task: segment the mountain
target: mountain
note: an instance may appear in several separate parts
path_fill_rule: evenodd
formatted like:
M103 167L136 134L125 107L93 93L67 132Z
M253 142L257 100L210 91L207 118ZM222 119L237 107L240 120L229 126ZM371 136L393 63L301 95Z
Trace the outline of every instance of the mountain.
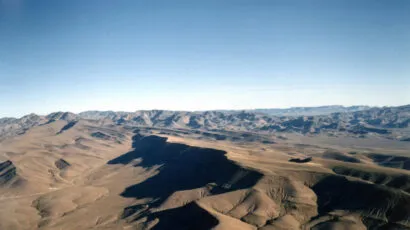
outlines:
M409 133L410 105L395 107L371 108L366 110L310 116L276 116L246 111L214 111L196 112L155 110L131 112L91 111L80 113L58 112L43 116L32 114L19 118L0 118L0 229L39 229L43 230L72 229L138 229L145 230L202 229L287 230L318 229L410 229L410 178Z
M24 133L27 130L34 126L39 125L43 123L48 121L46 117L35 115L37 114L29 114L18 119L14 118L4 118L0 119L0 139L1 141L1 137L10 136L11 136Z
M307 116L322 115L326 115L334 113L341 113L361 111L370 109L372 107L366 106L354 106L346 107L339 105L330 105L330 106L308 107L294 107L282 109L262 109L246 110L250 112L262 113L270 115L279 116Z
M175 128L196 129L212 131L224 130L237 131L243 131L263 133L286 132L296 132L306 134L341 134L361 136L369 134L382 135L391 138L402 138L402 135L406 135L410 122L410 105L405 106L376 108L372 108L365 110L353 111L363 107L358 106L349 108L354 112L339 112L326 115L305 116L279 116L267 115L262 113L243 111L216 111L194 112L168 111L158 110L130 112L101 112L93 111L80 113L79 117L90 119L108 119L119 124L123 124L131 126L143 126L169 128Z
M57 120L74 121L81 119L85 119L96 120L100 122L107 121L111 121L119 125L151 127L193 129L211 131L241 131L262 133L293 132L312 135L320 134L333 135L347 135L359 137L363 137L366 135L377 135L395 139L407 140L409 138L408 131L410 124L410 105L394 107L371 108L366 110L354 111L365 108L360 106L346 108L329 106L320 107L322 112L330 108L343 108L349 112L337 112L326 115L280 116L268 115L260 112L238 111L215 111L193 112L180 111L146 110L131 112L95 111L88 111L77 114L65 112L59 112L44 116L40 116L32 114L23 117L19 119L9 118L0 119L0 137L5 135L7 136L19 134L34 126L43 124ZM297 108L293 111L318 111L314 109L303 110L302 108Z

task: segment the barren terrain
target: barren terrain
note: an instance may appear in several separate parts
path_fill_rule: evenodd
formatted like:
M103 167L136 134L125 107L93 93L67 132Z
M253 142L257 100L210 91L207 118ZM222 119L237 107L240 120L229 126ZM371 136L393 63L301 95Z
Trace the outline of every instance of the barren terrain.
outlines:
M128 122L104 118L93 119L72 117L59 113L53 117L41 118L39 122L21 130L9 128L8 135L3 135L0 144L0 229L258 229L262 230L277 229L410 229L410 142L369 131L365 136L360 137L338 131L335 136L326 132L307 132L291 130L287 132L254 132L250 128L222 130L186 127L191 121L180 120L180 127L160 127L156 125L132 125ZM406 126L397 131L388 131L406 134Z

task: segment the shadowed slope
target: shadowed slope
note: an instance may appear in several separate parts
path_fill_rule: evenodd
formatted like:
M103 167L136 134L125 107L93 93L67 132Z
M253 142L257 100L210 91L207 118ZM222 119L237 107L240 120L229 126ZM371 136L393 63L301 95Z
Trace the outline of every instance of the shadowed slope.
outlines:
M166 138L155 136L143 136L136 134L133 138L133 144L134 150L123 155L108 162L108 164L127 164L135 161L135 166L146 168L148 169L155 166L159 166L157 174L138 184L133 185L125 189L121 195L125 197L133 197L139 199L152 198L152 202L148 204L150 208L155 208L161 206L170 196L176 192L208 187L207 194L217 194L238 189L248 188L254 185L263 176L260 173L243 168L231 161L225 156L226 152L218 150L188 146L189 145L174 143L169 143ZM126 208L123 218L138 213L135 219L139 219L148 216L148 221L159 217L160 223L153 229L166 229L165 226L181 226L180 220L186 218L179 215L186 215L186 209L193 215L190 219L200 218L197 222L203 221L202 218L208 218L202 213L206 210L198 211L199 207L195 204L191 204L179 208L166 210L159 212L152 213L142 211L145 205L137 205ZM210 217L207 222L216 224L214 219ZM162 223L167 221L167 225Z
M324 215L336 210L343 210L352 213L360 213L363 217L367 227L386 229L409 229L410 216L407 210L410 205L410 197L408 193L383 186L357 181L352 181L340 176L328 176L312 187L313 191L317 194L318 200L319 214Z
M407 170L410 170L410 157L400 156L394 156L386 154L370 153L369 155L368 153L368 157L376 163L381 166L395 168L399 168Z
M59 134L63 133L63 132L68 130L73 127L77 124L77 121L73 121L69 122L63 127L62 128L57 134Z
M16 168L13 163L9 160L8 160L4 162L0 162L0 186L13 183L19 180L17 173Z

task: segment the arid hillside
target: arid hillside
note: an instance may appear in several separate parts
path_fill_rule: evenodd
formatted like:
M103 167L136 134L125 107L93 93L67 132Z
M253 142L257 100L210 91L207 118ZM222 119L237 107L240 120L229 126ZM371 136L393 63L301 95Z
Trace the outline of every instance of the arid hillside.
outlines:
M196 117L191 113L150 111L133 114L102 113L91 115L63 113L57 113L46 116L30 115L20 119L2 119L2 135L0 146L0 229L262 229L410 229L410 142L404 141L371 131L360 137L345 131L337 131L337 135L331 135L327 132L306 133L297 128L276 132L254 131L266 120L265 115L249 114L242 112L229 115L218 112L202 113ZM407 106L397 109L370 110L337 115L326 115L328 119L339 116L351 122L350 116L357 117L359 125L380 118L376 128L405 133L406 127L391 127L395 124L405 124ZM223 125L229 127L223 130L208 128L214 125ZM144 125L137 125L132 123L145 121ZM313 117L313 121L319 121L322 117Z
M100 123L112 122L118 125L129 126L165 128L174 129L186 129L206 131L242 131L265 134L294 132L309 135L347 136L363 138L370 136L377 136L387 139L395 139L401 141L410 141L410 104L405 106L376 108L358 107L346 108L340 112L310 115L316 111L328 110L332 111L332 107L294 108L299 112L291 113L286 113L287 110L281 111L285 114L292 114L284 116L277 113L270 114L257 111L211 111L197 112L150 110L145 110L133 112L89 111L76 114L65 112L58 112L43 116L32 114L27 115L21 118L0 118L0 138L21 134L32 127L49 123L58 120L62 120L71 122L68 127L80 119L94 120Z

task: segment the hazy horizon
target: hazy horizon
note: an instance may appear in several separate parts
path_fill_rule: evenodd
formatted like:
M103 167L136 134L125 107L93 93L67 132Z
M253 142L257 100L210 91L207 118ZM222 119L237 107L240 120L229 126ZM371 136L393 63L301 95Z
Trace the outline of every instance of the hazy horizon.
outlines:
M92 110L94 109L76 112L70 111L65 111L59 110L53 111L46 113L40 113L32 112L18 116L0 116L0 119L5 118L21 118L28 115L33 114L41 116L45 116L54 113L62 112L63 113L67 112L70 113L78 114L86 112L118 112L131 113L139 111L147 111L158 110L167 111L190 112L195 112L218 111L241 111L264 110L273 110L277 109L284 110L288 109L305 108L318 108L323 107L340 106L345 108L352 107L362 107L360 106L372 108L395 107L398 107L410 105L410 104L405 104L401 105L397 105L393 106L389 105L380 106L362 105L351 105L347 106L343 105L330 105L308 106L302 106L288 107L284 107L278 108L280 107L266 108L254 108L232 109L221 109L199 110L172 110L157 108L149 109L127 110Z
M389 1L326 1L322 0L306 1L250 1L244 0L210 1L78 1L58 1L0 0L0 117L20 117L29 113L46 114L57 111L68 111L76 113L89 110L133 111L142 109L187 110L194 111L205 110L306 107L329 105L345 105L394 106L410 104L410 5L410 1L399 0Z

